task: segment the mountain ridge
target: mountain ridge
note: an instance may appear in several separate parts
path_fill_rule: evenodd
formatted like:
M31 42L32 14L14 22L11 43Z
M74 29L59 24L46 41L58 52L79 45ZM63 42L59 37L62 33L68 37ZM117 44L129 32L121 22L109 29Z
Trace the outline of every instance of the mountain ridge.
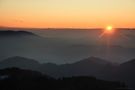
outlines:
M6 67L3 68L7 68L8 67L7 60L10 61L11 65L9 64L10 67L18 67L18 68L34 70L44 73L52 77L58 78L60 77L64 77L81 76L95 76L97 78L107 80L116 80L125 81L129 86L134 87L135 79L134 81L135 76L135 72L133 71L135 70L134 63L133 63L132 67L131 64L133 62L135 62L135 59L131 60L128 61L130 62L124 62L128 64L129 65L120 64L116 66L107 62L106 64L104 63L105 62L101 63L102 60L103 61L105 61L99 58L94 57L90 57L74 63L58 65L53 63L46 63L42 64L32 59L28 59L23 57L15 56L16 57L11 57L11 58L4 60L0 62L0 70L2 66L2 65ZM23 59L19 61L25 60L25 62L21 62L16 64L14 63L18 61L13 59ZM97 61L93 63L93 60L95 60L98 59ZM86 60L88 59L94 59L92 60ZM13 61L15 61L11 63L12 59ZM98 63L99 60L101 62ZM5 62L6 61L6 63L2 63ZM30 63L27 63L28 62Z

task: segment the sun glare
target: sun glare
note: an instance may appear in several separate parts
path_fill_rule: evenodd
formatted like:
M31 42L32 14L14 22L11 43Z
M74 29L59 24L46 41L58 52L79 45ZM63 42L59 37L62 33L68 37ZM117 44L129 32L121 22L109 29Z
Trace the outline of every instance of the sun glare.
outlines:
M113 32L114 34L114 30L113 26L109 25L104 28L106 29L103 29L103 31L101 35L99 36L102 37L107 35L108 37L108 35L111 36L112 36Z
M107 25L106 30L111 31L112 31L113 27L112 26L108 26Z
M106 27L105 32L109 34L112 34L114 31L113 27L109 25L109 26Z

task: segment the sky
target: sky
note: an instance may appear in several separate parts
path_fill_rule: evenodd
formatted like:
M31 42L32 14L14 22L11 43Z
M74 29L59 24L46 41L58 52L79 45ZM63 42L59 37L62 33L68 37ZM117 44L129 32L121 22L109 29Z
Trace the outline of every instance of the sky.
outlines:
M0 26L16 27L45 28L100 28L104 27L108 25L111 25L117 28L125 27L128 28L135 28L135 0L0 0Z

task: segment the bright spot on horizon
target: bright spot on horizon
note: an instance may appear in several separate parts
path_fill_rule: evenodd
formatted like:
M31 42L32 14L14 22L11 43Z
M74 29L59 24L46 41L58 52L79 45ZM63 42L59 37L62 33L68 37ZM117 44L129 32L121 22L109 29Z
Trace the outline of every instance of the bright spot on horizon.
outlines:
M112 25L110 25L106 26L106 27L101 34L100 37L101 37L108 35L106 36L110 35L109 36L114 33L114 29Z
M112 34L114 31L113 26L109 25L106 27L106 28L105 32L109 34Z
M114 28L112 26L108 26L107 25L106 30L110 31Z

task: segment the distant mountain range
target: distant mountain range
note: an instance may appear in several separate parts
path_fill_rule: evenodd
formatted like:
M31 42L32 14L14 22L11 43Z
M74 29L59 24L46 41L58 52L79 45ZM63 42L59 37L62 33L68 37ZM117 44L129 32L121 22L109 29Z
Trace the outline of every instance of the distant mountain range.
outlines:
M56 30L52 31L54 30L43 31L39 33L45 33L45 36L44 34L41 36L33 31L18 31L18 29L16 29L13 31L9 29L10 30L6 30L0 31L0 60L8 58L8 57L19 56L30 58L37 60L41 63L49 62L58 63L56 64L70 63L77 62L77 61L90 56L94 56L102 58L107 60L110 61L121 63L126 61L129 59L135 58L135 48L132 48L124 47L120 45L111 45L110 48L111 54L108 58L107 53L107 49L105 45L101 45L98 43L94 44L94 43L96 40L97 39L92 37L98 35L94 33L96 33L101 34L97 31L99 30L91 30L91 32L81 30L79 31L75 30L71 31ZM67 38L67 36L71 36L71 38ZM58 36L63 35L60 37ZM75 34L78 33L80 34Z
M0 69L11 67L18 67L18 68L34 70L44 73L48 75L56 78L61 77L81 76L94 76L100 79L108 80L112 80L116 81L119 80L123 82L126 82L130 87L134 87L135 79L135 59L133 60L129 60L129 61L122 64L114 64L102 59L95 57L90 57L86 59L84 59L80 61L70 64L66 64L58 65L51 63L45 63L41 64L34 60L16 56L17 57L14 57L8 58L0 62Z

